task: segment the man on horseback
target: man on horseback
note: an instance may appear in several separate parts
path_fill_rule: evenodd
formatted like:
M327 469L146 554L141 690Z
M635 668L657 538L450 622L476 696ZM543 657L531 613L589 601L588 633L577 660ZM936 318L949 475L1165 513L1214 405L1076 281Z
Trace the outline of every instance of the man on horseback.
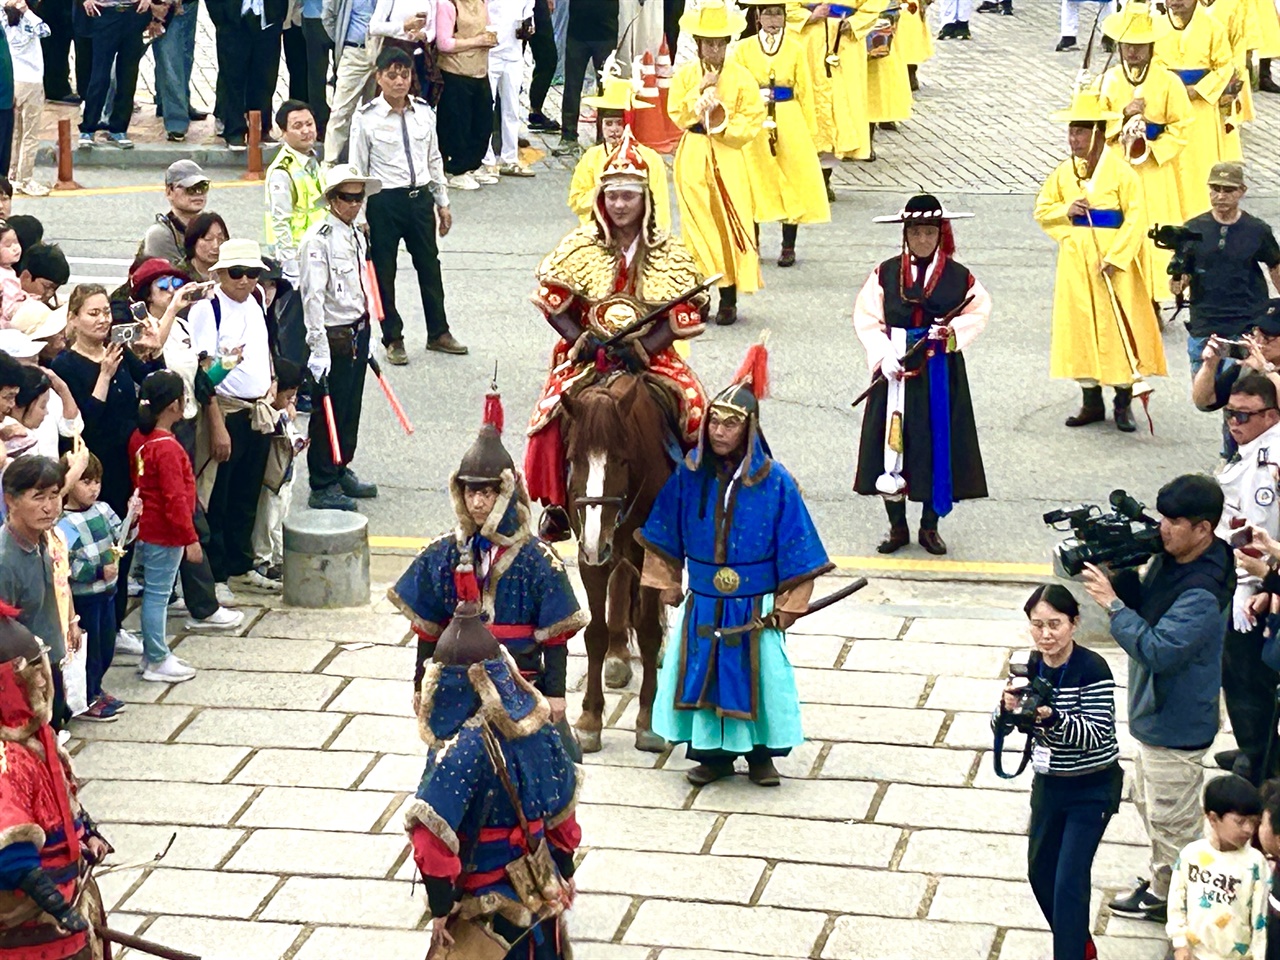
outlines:
M696 287L702 278L685 246L656 227L647 167L628 128L601 173L591 222L570 232L537 269L538 288L532 298L561 338L553 350L550 374L529 423L524 470L530 496L546 505L538 533L553 543L568 538L564 446L559 420L561 396L619 371L642 372L669 413L676 442L685 451L696 442L706 409L706 395L696 376L672 346L676 340L692 338L705 329L701 311L708 298L700 293L678 302L659 316L613 343L609 340L655 308Z
M700 786L733 774L736 757L746 756L751 780L761 786L777 786L781 780L772 760L803 742L798 694L793 671L784 651L784 629L807 610L814 579L832 568L794 478L772 457L758 426L758 400L766 390L767 370L763 344L757 344L730 386L715 397L697 446L665 484L636 538L646 549L641 584L661 590L665 603L682 606L671 632L659 679L652 728L669 741L686 743L686 755L699 764L685 774L690 782ZM689 592L682 602L682 568L687 568Z
M520 671L548 700L555 723L564 717L568 639L587 623L562 563L552 547L533 535L529 527L530 502L512 459L500 440L504 414L495 388L486 399L484 423L477 438L448 482L457 522L454 529L430 541L388 593L389 600L408 618L419 642L414 682L415 711L426 662L433 657L439 639L460 600L478 603L487 626L511 654Z

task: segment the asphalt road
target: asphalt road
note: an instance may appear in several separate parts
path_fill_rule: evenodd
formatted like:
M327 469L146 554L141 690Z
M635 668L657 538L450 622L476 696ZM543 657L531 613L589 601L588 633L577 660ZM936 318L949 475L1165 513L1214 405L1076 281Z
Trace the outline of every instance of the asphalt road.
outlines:
M1043 564L1055 539L1039 521L1044 510L1081 501L1103 501L1113 487L1124 487L1150 504L1160 484L1180 472L1212 470L1216 461L1218 422L1190 405L1184 329L1177 323L1164 333L1171 377L1155 381L1155 434L1121 435L1109 424L1068 431L1061 422L1079 401L1076 385L1047 378L1054 247L1031 220L1033 195L942 195L947 206L977 214L957 224L958 258L976 272L995 298L993 322L966 354L991 497L959 505L942 526L954 559L980 571L990 563ZM575 222L565 206L568 172L543 168L536 178L454 195L455 228L441 248L451 328L472 352L460 358L428 354L412 270L404 255L396 292L405 310L411 364L390 374L418 430L405 438L372 380L368 389L357 470L380 485L381 496L365 505L375 536L427 537L450 523L445 478L473 438L495 361L507 412L507 444L519 458L523 424L543 377L553 335L527 298L537 262ZM765 289L740 303L741 321L735 328L710 328L693 346L691 362L711 392L720 388L761 330L771 329L773 397L764 404L763 424L776 455L799 478L830 553L853 558L872 556L885 526L880 503L850 493L860 416L848 407L869 378L851 323L852 298L870 270L899 247L896 227L871 223L871 216L896 210L903 198L898 193L840 188L830 224L801 230L798 266L786 271L772 266L779 240L777 225L764 227ZM17 210L38 216L71 257L128 258L164 199L159 190L18 200ZM234 235L259 237L263 229L259 189L215 186L210 207L224 215ZM150 184L160 177L154 170L85 171L76 173L84 187ZM1245 207L1269 220L1280 216L1280 200L1263 198ZM76 264L75 274L119 274L121 268ZM915 545L896 557L925 558Z

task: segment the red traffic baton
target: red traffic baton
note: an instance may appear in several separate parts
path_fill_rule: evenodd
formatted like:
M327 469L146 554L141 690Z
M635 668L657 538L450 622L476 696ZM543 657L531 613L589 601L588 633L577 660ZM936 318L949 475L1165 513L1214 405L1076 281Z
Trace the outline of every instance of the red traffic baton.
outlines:
M393 390L389 382L385 379L380 366L376 359L371 354L368 358L369 365L401 426L407 435L413 435L414 428Z
M332 463L336 466L341 466L343 462L333 406L327 383L327 376L321 376L316 383L321 395L322 410L325 418L328 436L331 448Z
M377 277L371 259L366 258L364 265L364 272L366 299L366 307L371 317L375 319L381 324L385 319L385 313Z

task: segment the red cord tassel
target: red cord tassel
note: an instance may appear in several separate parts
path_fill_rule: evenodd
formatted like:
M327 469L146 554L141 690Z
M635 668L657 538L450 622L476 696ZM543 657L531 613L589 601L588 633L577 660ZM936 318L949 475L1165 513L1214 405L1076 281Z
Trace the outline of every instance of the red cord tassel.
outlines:
M768 353L763 340L750 347L741 365L733 378L734 383L749 383L753 394L757 400L765 398L769 392Z
M0 601L0 616L6 617L12 619L17 619L21 614L21 610L3 601Z
M480 603L480 591L473 567L469 564L460 564L455 568L454 579L455 591L458 603Z
M485 396L483 419L483 424L492 425L500 435L504 431L505 415L500 395L494 387Z

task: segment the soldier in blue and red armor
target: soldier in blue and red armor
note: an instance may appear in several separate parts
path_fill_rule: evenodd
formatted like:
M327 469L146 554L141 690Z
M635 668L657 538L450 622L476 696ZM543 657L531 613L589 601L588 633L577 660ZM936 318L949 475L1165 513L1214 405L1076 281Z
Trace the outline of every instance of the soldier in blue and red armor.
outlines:
M562 562L552 547L530 531L530 501L512 460L501 441L503 414L496 390L487 397L485 420L478 437L448 482L456 517L456 527L427 544L388 594L390 600L409 620L418 638L418 656L414 679L415 697L426 665L459 600L478 601L487 626L511 653L522 674L549 700L555 721L564 718L568 638L586 625L588 616L580 607Z
M948 549L938 530L939 518L949 515L955 501L987 497L987 487L962 351L984 330L991 313L992 298L973 274L956 260L950 220L972 215L947 212L934 196L923 194L910 198L898 214L873 218L876 222L903 223L903 242L900 254L882 262L871 274L855 299L854 328L865 349L871 374L885 374L872 390L865 405L854 492L883 497L890 524L889 535L877 548L882 555L895 552L910 543L906 500L923 504L917 542L929 553L942 556ZM904 364L904 355L923 338L929 341Z
M560 913L574 901L574 855L582 836L574 814L578 775L551 723L548 702L521 676L509 654L480 623L474 604L462 604L440 640L422 681L418 728L430 751L422 779L405 821L415 862L422 875L432 918L433 946L456 941L459 956L490 955L469 952L466 945L487 938L506 948L507 960L561 960L570 956ZM508 874L522 873L520 859L527 855L544 866L533 885L517 886Z
M50 722L54 689L47 649L15 617L19 611L0 603L0 919L0 957L4 960L88 960L111 955L97 930L105 926L105 915L96 884L88 874L89 866L100 862L111 850L79 803L69 757L60 747Z
M680 447L687 451L696 443L708 402L700 381L674 347L676 341L691 339L706 329L701 312L708 299L704 292L684 300L606 349L601 344L655 308L681 296L702 282L695 261L680 241L656 227L647 166L628 127L600 175L591 222L570 232L541 263L536 274L539 286L532 299L561 338L553 349L550 373L529 422L524 469L531 498L545 504L538 533L551 543L568 539L570 529L566 506L566 467L559 415L561 396L619 371L642 372L673 414L673 432Z

